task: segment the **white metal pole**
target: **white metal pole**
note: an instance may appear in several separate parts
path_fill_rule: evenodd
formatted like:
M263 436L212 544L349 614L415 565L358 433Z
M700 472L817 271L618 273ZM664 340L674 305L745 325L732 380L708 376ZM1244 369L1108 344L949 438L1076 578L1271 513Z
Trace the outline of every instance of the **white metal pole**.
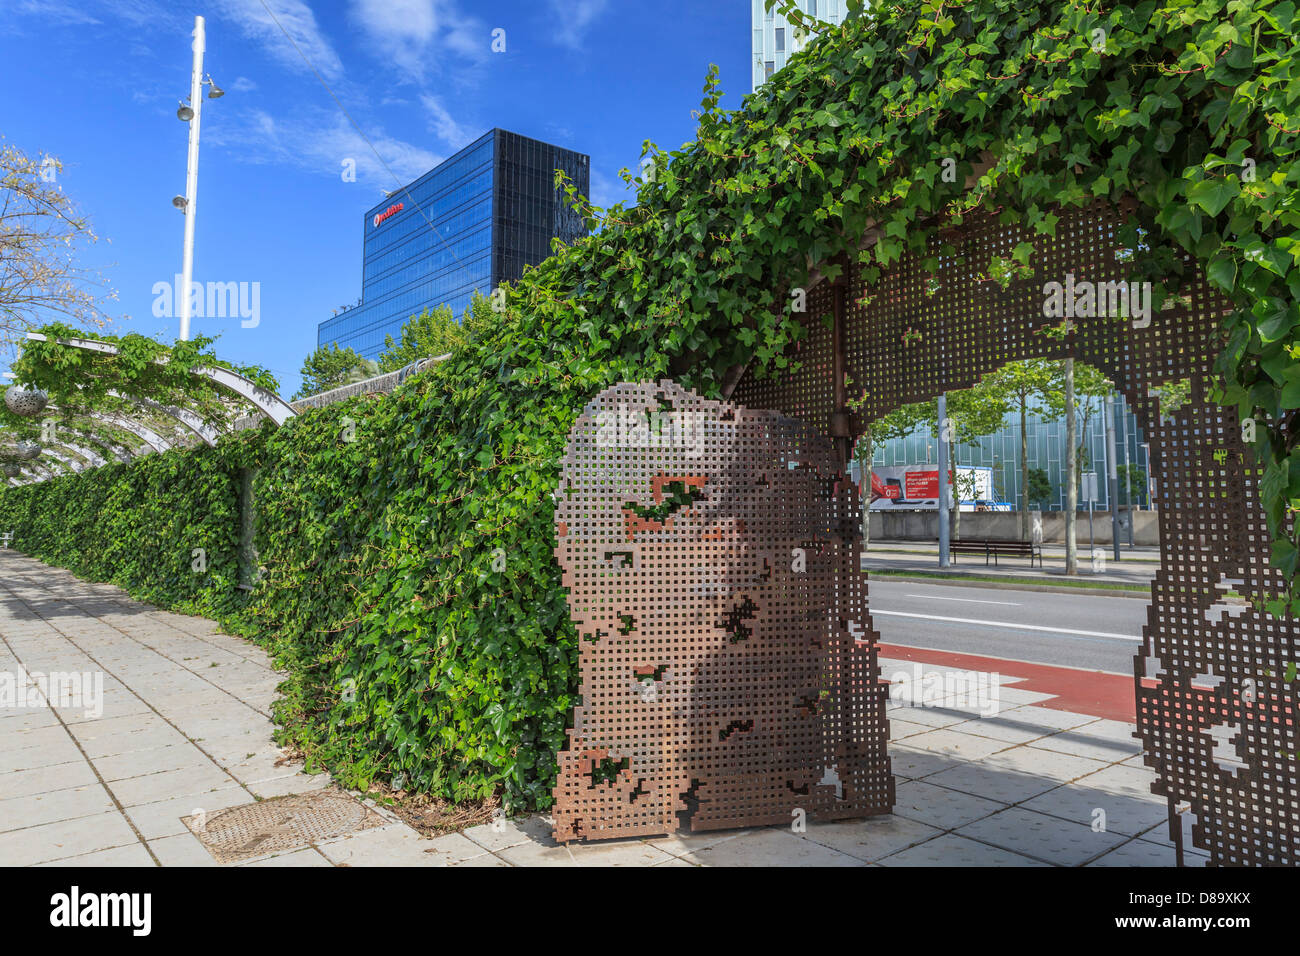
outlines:
M937 442L938 476L939 480L938 525L939 567L944 568L950 567L949 490L948 472L950 465L948 461L948 444L944 437L947 426L946 419L946 392L941 392L937 399L937 421L938 427Z
M1113 559L1117 562L1121 560L1120 543L1120 521L1116 448L1115 421L1116 414L1114 392L1110 391L1102 400L1104 404L1104 417L1106 445L1107 491L1108 504L1111 514L1112 538L1112 549Z
M201 108L203 99L202 92L202 73L205 48L205 25L203 16L196 16L193 37L193 59L190 104L193 114L190 123L188 149L183 266L180 290L175 290L181 301L180 328L180 340L188 340L190 336L190 313L195 221L197 202L197 183Z

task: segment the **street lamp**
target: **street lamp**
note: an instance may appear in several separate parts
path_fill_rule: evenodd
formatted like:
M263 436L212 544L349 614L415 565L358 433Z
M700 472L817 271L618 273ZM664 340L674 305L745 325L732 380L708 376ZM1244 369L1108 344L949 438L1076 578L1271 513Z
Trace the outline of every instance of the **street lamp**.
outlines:
M194 234L197 199L197 183L202 87L209 86L208 98L217 99L224 96L224 90L217 86L210 76L205 79L202 71L205 48L205 22L203 16L196 16L193 34L193 58L190 94L187 101L182 101L177 111L177 118L189 124L186 194L172 199L173 205L184 212L186 216L183 253L182 286L175 294L181 301L180 340L189 340L191 297L189 293L192 279Z

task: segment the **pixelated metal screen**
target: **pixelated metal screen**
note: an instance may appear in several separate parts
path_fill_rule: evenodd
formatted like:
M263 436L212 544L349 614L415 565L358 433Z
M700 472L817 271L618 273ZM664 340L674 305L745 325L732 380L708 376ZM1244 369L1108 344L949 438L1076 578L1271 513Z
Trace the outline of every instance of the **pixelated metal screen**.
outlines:
M861 530L860 499L831 442L807 425L779 414L706 400L670 382L615 385L590 402L572 429L557 495L556 552L580 641L581 693L555 788L554 830L557 840L593 839L852 817L888 812L895 788L885 752L887 687L879 683L874 634L865 616L865 576L858 570Z
M1061 209L1054 237L984 218L938 234L956 247L956 254L906 255L867 290L854 267L838 292L827 282L808 291L808 338L789 354L801 368L776 380L747 373L730 396L746 406L777 409L827 431L836 421L834 368L838 362L860 407L850 414L852 433L902 404L931 400L942 391L967 388L1011 360L1072 357L1100 369L1124 394L1149 439L1163 554L1134 671L1138 729L1155 792L1168 798L1173 839L1182 851L1184 830L1214 865L1297 864L1300 848L1300 801L1297 796L1297 682L1285 680L1288 664L1300 660L1296 620L1274 618L1261 607L1284 591L1284 579L1269 565L1269 537L1258 495L1260 470L1249 461L1236 411L1212 402L1213 360L1225 344L1219 326L1231 305L1207 285L1191 257L1179 252L1167 279L1182 292L1168 307L1143 313L1140 296L1112 314L1076 315L1066 338L1049 335L1063 320L1045 315L1050 282L1075 292L1075 301L1099 310L1098 294L1134 277L1133 259L1144 252L1124 247L1117 232L1128 212L1101 202L1087 208ZM1005 286L992 276L995 259L1007 260L1023 241L1034 245L1030 275L1013 275ZM1187 380L1191 399L1177 410L1160 406L1163 387ZM1230 590L1255 604L1224 601Z

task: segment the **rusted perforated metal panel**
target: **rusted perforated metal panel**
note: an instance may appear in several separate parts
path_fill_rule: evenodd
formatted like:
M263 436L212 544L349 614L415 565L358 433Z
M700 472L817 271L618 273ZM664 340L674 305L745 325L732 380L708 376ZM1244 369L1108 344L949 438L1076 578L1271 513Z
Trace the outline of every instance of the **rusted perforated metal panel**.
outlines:
M843 324L850 395L863 399L855 428L907 403L929 400L941 391L970 387L986 374L1015 359L1073 357L1098 368L1114 381L1138 416L1149 440L1160 521L1163 564L1155 577L1142 650L1135 661L1138 731L1155 778L1152 790L1169 798L1171 809L1196 820L1191 837L1218 864L1300 863L1300 803L1297 796L1296 682L1284 681L1287 664L1300 659L1296 621L1274 618L1255 608L1231 612L1217 606L1230 588L1260 604L1283 593L1283 579L1269 564L1269 537L1258 495L1259 472L1246 457L1236 413L1210 402L1213 360L1223 345L1217 327L1231 306L1204 282L1192 258L1180 254L1174 265L1183 274L1182 298L1134 325L1133 316L1076 319L1069 339L1052 339L1043 330L1061 322L1044 316L1045 283L1126 281L1133 271L1117 237L1124 213L1103 203L1061 211L1054 238L988 218L973 219L943 235L956 246L955 254L931 247L937 263L910 254L889 268L869 292L851 271ZM731 397L747 406L793 411L820 422L833 410L808 408L806 396L831 394L826 363L812 362L778 380L745 376ZM1034 244L1033 274L1002 285L988 277L993 256L1008 258L1021 241ZM1175 413L1163 415L1152 388L1185 378L1191 379L1191 401Z
M805 422L704 399L668 381L614 386L588 405L572 430L557 495L556 552L580 641L581 695L556 784L554 817L557 840L594 839L791 822L801 812L808 819L838 819L888 812L895 788L885 752L887 687L879 682L874 633L865 620L866 578L858 571L861 513L856 490L844 474L831 443Z

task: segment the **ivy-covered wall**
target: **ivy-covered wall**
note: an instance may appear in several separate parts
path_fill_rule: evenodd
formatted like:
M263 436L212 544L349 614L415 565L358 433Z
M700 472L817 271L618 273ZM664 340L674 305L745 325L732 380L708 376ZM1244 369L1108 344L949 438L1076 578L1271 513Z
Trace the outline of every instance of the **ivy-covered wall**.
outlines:
M115 463L77 475L62 476L40 484L7 489L0 496L0 533L13 532L13 546L31 555L65 567L89 581L111 581L143 599L179 609L221 614L238 605L237 539L238 483L230 479L237 448L203 448L190 452L172 452L138 459L129 464Z

